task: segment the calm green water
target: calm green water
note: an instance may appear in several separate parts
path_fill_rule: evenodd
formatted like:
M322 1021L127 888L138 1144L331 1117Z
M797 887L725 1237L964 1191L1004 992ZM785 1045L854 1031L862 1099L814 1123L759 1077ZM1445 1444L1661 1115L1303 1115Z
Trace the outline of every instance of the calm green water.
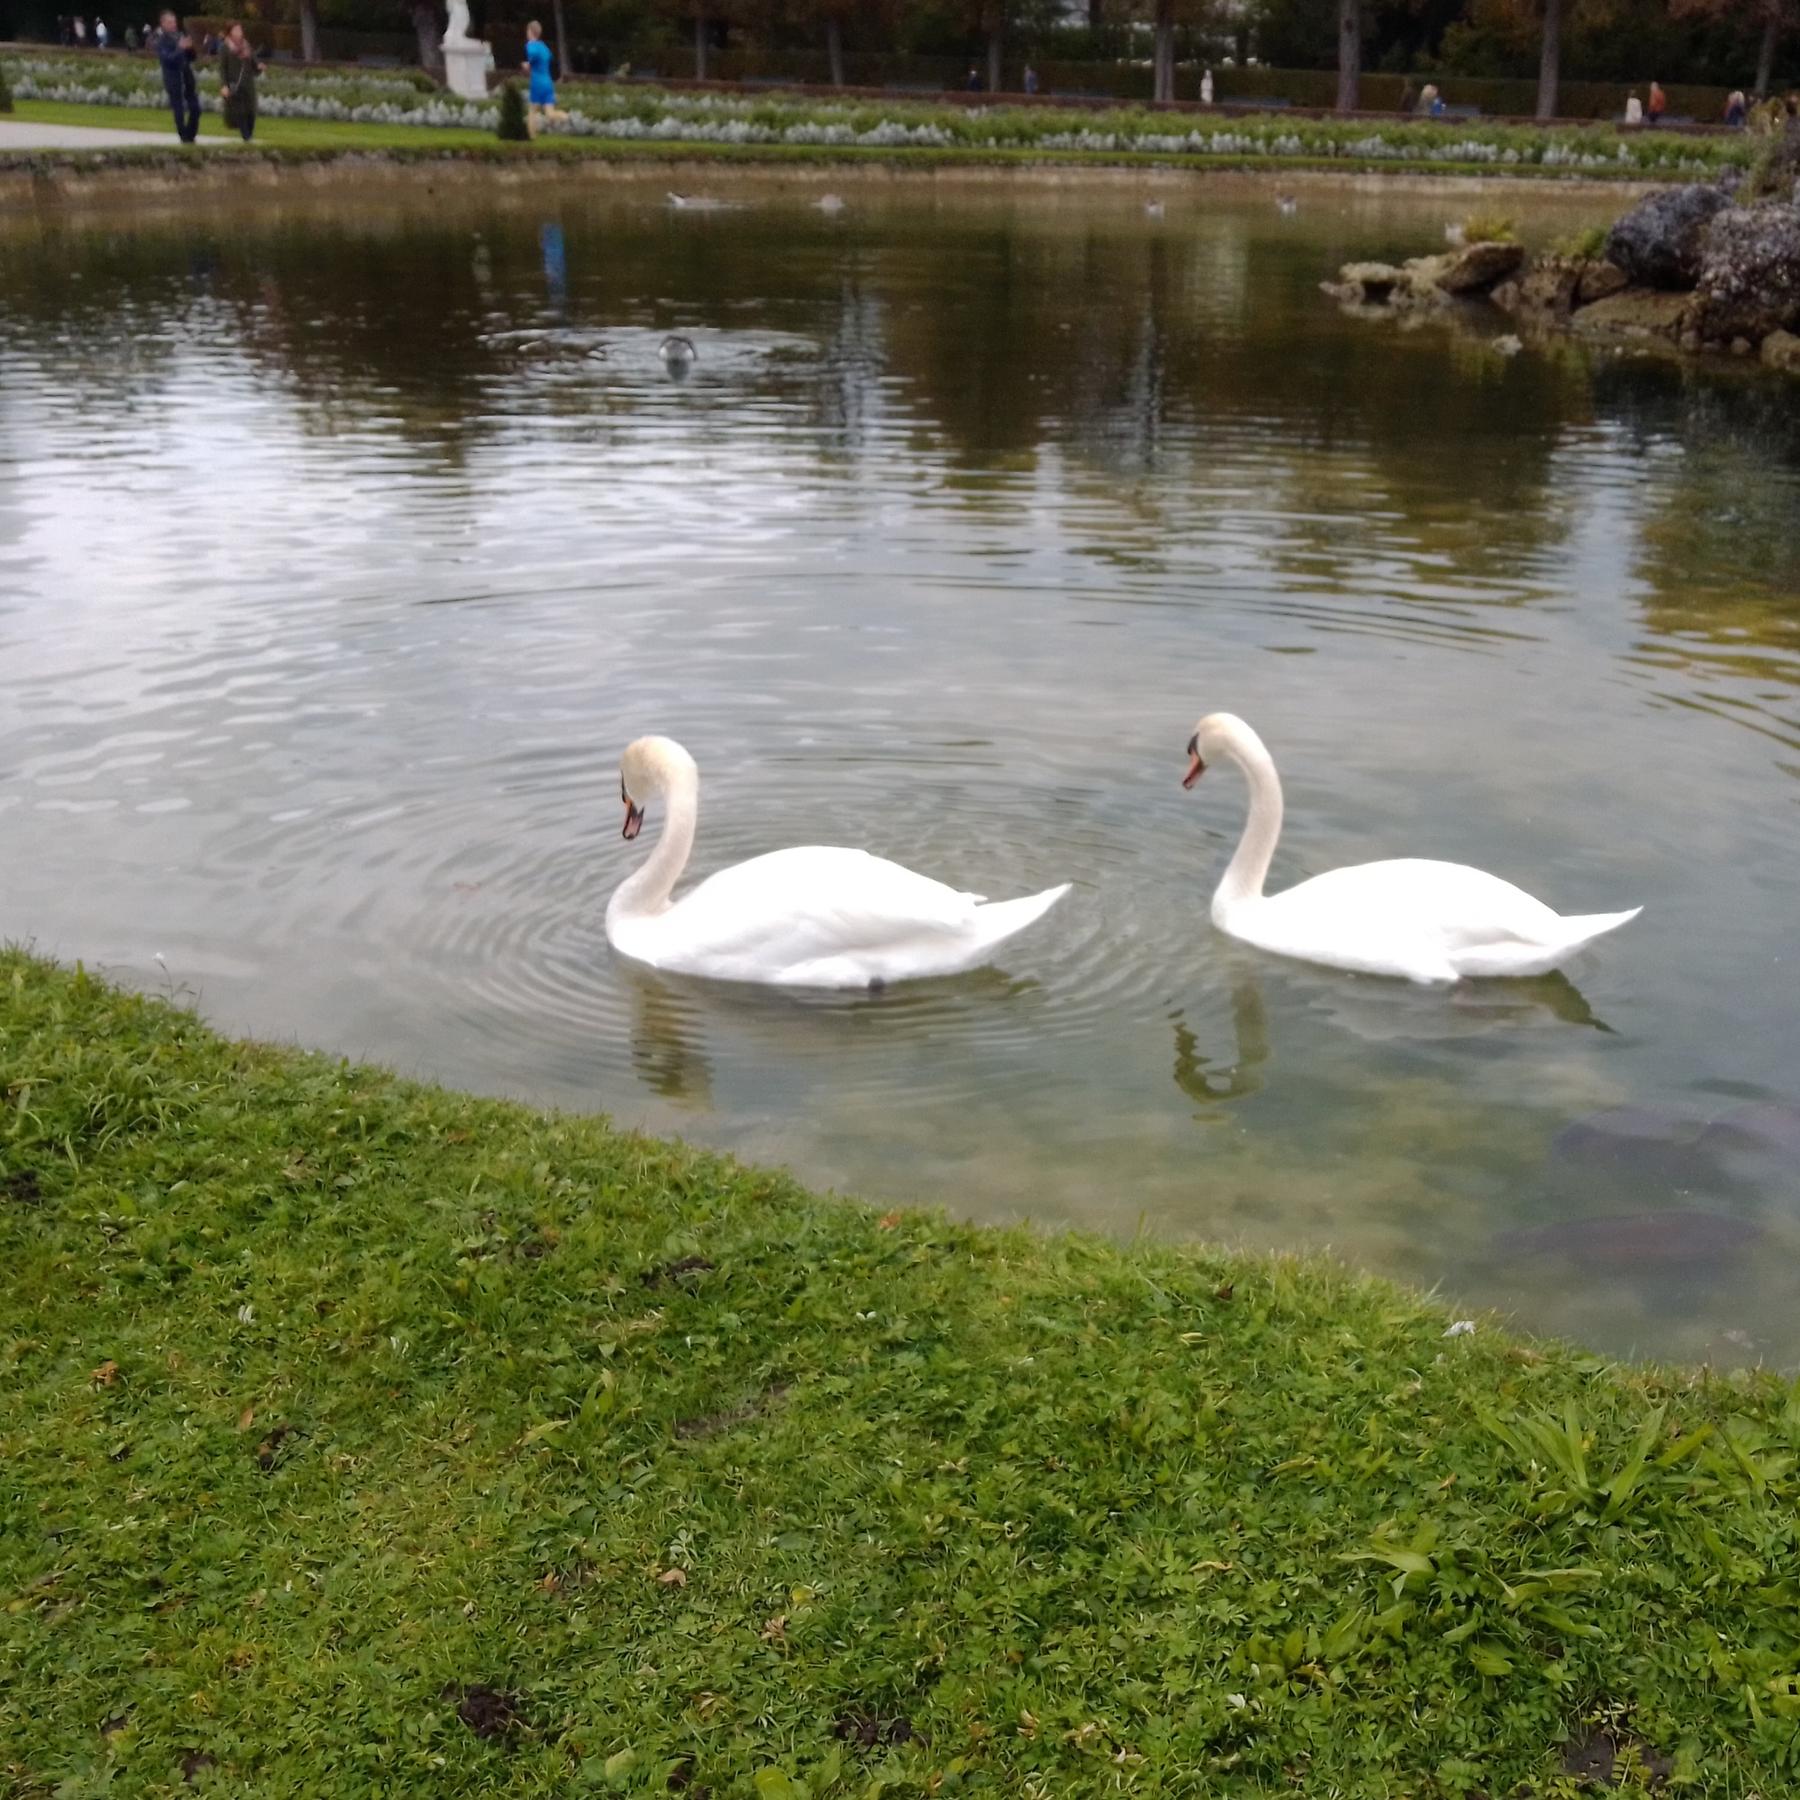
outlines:
M653 181L332 210L257 197L170 220L0 225L0 933L195 997L220 1023L689 1135L888 1202L1270 1246L1320 1248L1613 1351L1800 1361L1800 1117L1776 1105L1800 1095L1800 392L1727 367L1697 372L1566 348L1505 359L1473 336L1344 320L1315 287L1346 256L1432 248L1468 202L1308 191L1292 219L1260 187L1183 185L1065 189L885 182L849 186L842 216L810 210L816 190L732 182L741 211L673 213ZM872 996L796 996L659 978L616 961L602 936L604 899L639 854L618 839L617 750L648 729L680 736L705 772L698 871L793 841L856 843L996 896L1072 879L1076 892L994 972ZM1562 979L1431 992L1268 960L1214 934L1206 900L1241 823L1242 788L1228 771L1182 794L1183 745L1199 712L1241 711L1271 742L1289 789L1279 880L1393 852L1477 861L1572 911L1649 907ZM1538 197L1527 229L1550 235L1605 207ZM669 329L699 344L693 378L671 382L655 352ZM1704 1121L1757 1105L1745 1129L1701 1135Z

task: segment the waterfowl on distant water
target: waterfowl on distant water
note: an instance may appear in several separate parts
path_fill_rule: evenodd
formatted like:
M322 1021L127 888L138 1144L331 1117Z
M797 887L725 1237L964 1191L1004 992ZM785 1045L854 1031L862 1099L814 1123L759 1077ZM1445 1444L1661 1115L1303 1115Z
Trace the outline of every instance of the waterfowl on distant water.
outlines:
M1280 213L1285 216L1292 216L1298 212L1298 202L1295 196L1285 193L1278 196L1277 203Z
M1428 984L1473 977L1538 975L1559 966L1588 944L1634 919L1640 910L1565 917L1510 882L1469 866L1414 858L1372 862L1329 871L1270 897L1262 891L1283 821L1280 779L1266 746L1247 722L1227 712L1202 717L1188 743L1189 765L1182 786L1192 788L1212 762L1227 758L1244 770L1250 789L1249 812L1239 845L1212 899L1211 918L1222 931L1265 950L1357 972L1397 976Z
M681 335L673 334L664 338L659 353L664 363L672 369L684 369L690 367L697 359L697 350L690 339Z
M802 987L849 988L966 971L986 962L999 945L1041 917L1068 891L1066 884L1021 898L991 903L859 849L808 845L764 854L714 874L677 900L671 896L695 842L699 773L691 755L671 738L652 736L633 741L620 760L625 839L635 839L651 802L664 801L668 818L653 854L614 893L606 913L607 940L622 954L657 968L723 979Z

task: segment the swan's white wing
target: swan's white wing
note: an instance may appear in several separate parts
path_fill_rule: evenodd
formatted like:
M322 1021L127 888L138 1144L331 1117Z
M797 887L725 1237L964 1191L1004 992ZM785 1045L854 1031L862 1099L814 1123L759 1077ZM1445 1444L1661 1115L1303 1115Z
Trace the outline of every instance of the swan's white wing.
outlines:
M1291 919L1338 938L1365 937L1382 940L1426 934L1447 952L1509 941L1538 945L1558 938L1561 921L1555 911L1522 889L1491 874L1466 865L1422 859L1396 859L1333 870L1270 898L1269 905Z
M961 892L891 861L854 849L810 845L766 854L715 874L678 901L658 923L665 938L720 964L750 962L772 971L913 942L951 939L974 930L980 896Z

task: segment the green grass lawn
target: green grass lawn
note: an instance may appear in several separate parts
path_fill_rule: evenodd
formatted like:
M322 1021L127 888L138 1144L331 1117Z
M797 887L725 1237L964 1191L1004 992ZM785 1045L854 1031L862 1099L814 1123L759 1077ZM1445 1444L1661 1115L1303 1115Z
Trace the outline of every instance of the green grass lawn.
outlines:
M786 1178L575 1119L418 1086L328 1058L222 1041L187 1013L10 951L0 956L0 1789L15 1797L164 1794L824 1796L1416 1796L1566 1792L1563 1746L1664 1768L1696 1795L1777 1797L1800 1789L1800 1393L1777 1381L1637 1373L1481 1328L1449 1338L1441 1309L1321 1265L978 1229L807 1194Z
M611 140L550 135L532 145L503 144L491 132L461 128L350 123L262 117L251 150L326 156L353 151L401 152L423 157L472 152L487 157L581 158L627 162L773 165L870 163L919 167L976 166L1074 166L1207 170L1320 171L1341 175L1452 176L1521 181L1660 179L1639 169L1592 170L1431 161L1360 160L1344 156L1180 155L1124 150L1104 152L1013 147L860 146ZM19 100L14 115L18 120L144 132L148 150L158 138L175 145L172 123L166 110ZM137 154L129 150L23 152L38 157L115 161ZM242 151L244 146L216 114L204 115L200 134Z

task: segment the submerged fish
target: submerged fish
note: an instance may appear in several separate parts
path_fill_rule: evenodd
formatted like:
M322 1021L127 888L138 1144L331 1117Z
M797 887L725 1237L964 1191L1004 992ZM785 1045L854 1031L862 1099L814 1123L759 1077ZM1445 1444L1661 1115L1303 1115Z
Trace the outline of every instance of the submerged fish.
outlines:
M1780 1100L1749 1104L1710 1124L1701 1140L1706 1148L1718 1153L1751 1152L1760 1159L1800 1171L1800 1102Z
M1650 1267L1715 1263L1732 1257L1763 1236L1762 1226L1741 1217L1690 1209L1667 1210L1563 1220L1503 1233L1495 1241L1495 1250L1504 1257L1559 1256L1590 1267Z
M1615 1107L1577 1120L1558 1133L1550 1146L1553 1159L1637 1174L1652 1174L1676 1186L1704 1182L1713 1169L1702 1143L1709 1126L1708 1118L1654 1105Z

